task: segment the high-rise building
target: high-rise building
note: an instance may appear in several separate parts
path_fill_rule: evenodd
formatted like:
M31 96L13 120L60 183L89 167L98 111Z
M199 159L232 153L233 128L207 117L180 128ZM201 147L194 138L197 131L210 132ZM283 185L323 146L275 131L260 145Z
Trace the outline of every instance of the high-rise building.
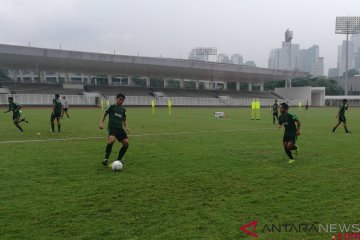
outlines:
M344 40L342 44L338 46L338 72L339 76L343 76L345 74L346 68L346 40ZM355 58L354 45L354 41L349 41L348 50L348 70L356 68L355 67Z
M255 61L248 61L244 64L251 67L256 67L256 65Z
M360 69L360 34L355 34L351 36L351 41L353 41L354 47L354 68L359 71Z
M231 63L230 59L228 55L221 53L223 54L218 54L217 57L217 62L222 63Z
M282 48L278 49L274 49L270 51L268 63L268 67L273 69L286 70L298 70L308 72L312 75L316 76L320 76L324 75L324 59L319 57L319 46L314 45L308 49L300 49L300 46L297 44L292 44L290 47L290 43L282 42ZM291 54L291 60L289 59Z
M316 62L312 64L311 68L310 75L317 76L324 76L324 58L322 57L318 57L316 60Z
M233 54L231 57L231 63L239 65L242 65L243 63L243 59L242 55L238 54Z
M335 78L339 76L338 69L339 68L329 68L328 73L328 77L331 78Z
M208 59L208 55L199 55L198 56L197 51L196 49L192 49L190 53L189 54L188 60L189 58L189 60L202 61L206 61L207 63Z

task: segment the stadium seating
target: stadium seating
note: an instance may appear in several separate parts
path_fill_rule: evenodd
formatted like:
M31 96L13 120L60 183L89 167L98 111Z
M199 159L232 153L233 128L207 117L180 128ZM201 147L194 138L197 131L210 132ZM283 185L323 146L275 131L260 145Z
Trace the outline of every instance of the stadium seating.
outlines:
M1 83L1 87L5 87L9 89L12 94L55 94L57 93L61 95L81 95L83 91L80 89L70 89L66 88L65 90L61 84L57 84L35 83L28 83L8 82L4 82L6 83Z
M203 90L189 89L169 88L163 88L159 89L153 89L154 93L162 93L163 97L189 97L208 98L217 98L218 95L214 92L210 90ZM158 96L160 95L158 94L153 94Z
M248 91L222 90L201 90L191 89L169 88L155 88L157 89L140 87L118 86L97 86L85 85L84 90L86 92L98 93L104 96L113 96L120 92L128 96L144 96L167 97L181 97L204 98L238 99L247 99L251 98L268 99L278 99L282 97L270 92ZM61 95L83 95L83 90L81 89L64 88L61 84L31 83L6 82L0 83L0 87L8 88L12 94L53 94L57 93Z
M152 95L152 93L151 89L147 88L135 87L131 87L125 86L127 87L115 86L85 86L84 89L88 92L97 92L103 95L104 96L113 96L117 94L118 93L122 93L126 96L148 96Z
M218 96L226 96L232 98L250 98L269 99L277 99L280 97L276 96L270 92L266 92L250 91L236 91L228 90L226 91L217 91Z

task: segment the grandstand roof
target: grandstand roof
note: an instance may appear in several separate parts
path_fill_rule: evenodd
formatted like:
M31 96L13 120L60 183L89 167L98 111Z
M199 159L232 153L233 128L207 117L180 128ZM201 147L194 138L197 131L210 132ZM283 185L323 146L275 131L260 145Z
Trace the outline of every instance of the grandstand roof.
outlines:
M288 71L254 67L239 65L176 59L131 56L74 51L39 48L0 44L0 67L16 69L24 69L40 71L75 72L79 72L93 74L105 74L143 76L182 79L205 80L225 81L234 82L265 82L289 79L290 78L306 76L307 73L295 71Z

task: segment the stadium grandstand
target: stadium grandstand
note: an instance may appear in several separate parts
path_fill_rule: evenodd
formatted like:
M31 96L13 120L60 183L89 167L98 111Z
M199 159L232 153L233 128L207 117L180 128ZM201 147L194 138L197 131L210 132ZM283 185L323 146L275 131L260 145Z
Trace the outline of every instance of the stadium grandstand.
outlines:
M167 105L167 100L171 98L173 105L196 106L248 106L250 100L256 98L266 105L270 105L276 99L283 99L282 94L264 91L264 84L267 82L282 81L297 77L307 76L307 73L269 69L240 65L177 59L157 58L117 55L29 47L0 44L0 67L7 70L10 80L0 83L1 104L10 94L23 104L40 105L46 105L51 103L51 96L56 93L66 95L71 105L98 105L101 99L110 99L117 93L121 92L127 96L127 105L149 105L154 99L157 105ZM235 89L228 89L229 83L234 83ZM288 99L297 104L298 99ZM255 86L258 91L254 91Z

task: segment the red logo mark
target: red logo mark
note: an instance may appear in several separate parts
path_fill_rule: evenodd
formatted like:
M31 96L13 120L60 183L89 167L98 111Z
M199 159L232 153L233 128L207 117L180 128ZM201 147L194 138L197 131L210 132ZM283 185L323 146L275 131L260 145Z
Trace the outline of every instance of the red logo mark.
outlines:
M253 221L241 227L240 228L241 231L247 234L256 238L259 236L255 233L254 233L256 230L258 221L256 220L254 221ZM252 226L253 226L253 232L252 232L248 230L247 229Z

